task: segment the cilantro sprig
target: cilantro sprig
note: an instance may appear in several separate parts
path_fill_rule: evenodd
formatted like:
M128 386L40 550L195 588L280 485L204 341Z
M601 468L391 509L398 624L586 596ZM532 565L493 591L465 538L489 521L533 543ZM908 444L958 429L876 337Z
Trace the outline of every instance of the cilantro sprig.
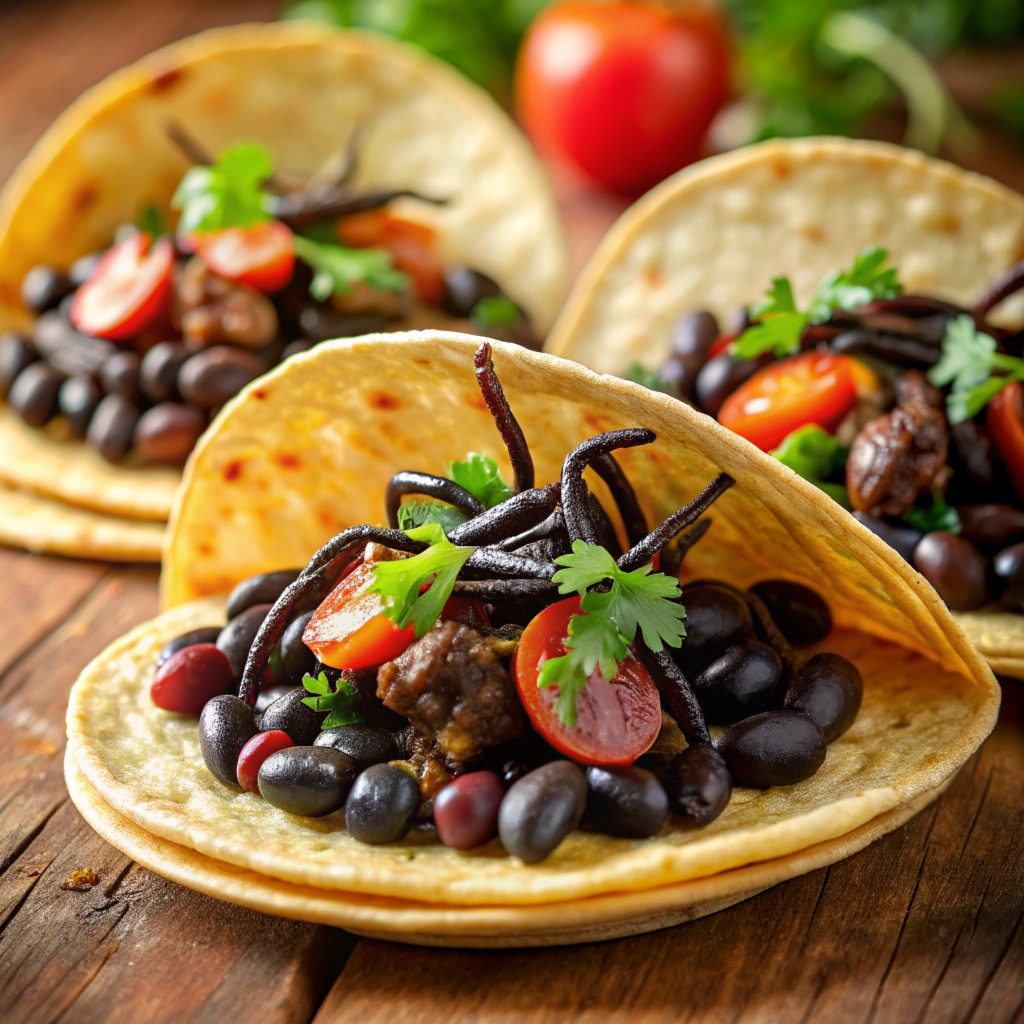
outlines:
M247 228L258 222L271 219L263 186L273 173L272 161L267 150L255 144L241 143L224 149L215 164L194 166L186 172L172 199L171 207L181 212L178 227L179 235L186 236L198 231L210 232L233 227Z
M408 531L429 523L436 523L446 532L466 522L467 518L459 509L441 502L433 501L423 501L421 502L408 502L401 505L398 510L398 525L401 530Z
M568 654L546 660L539 671L538 686L544 688L554 685L558 687L556 709L562 723L570 728L576 723L578 699L595 669L599 667L605 679L613 680L639 629L647 646L654 652L660 652L666 646L679 647L686 632L682 621L686 611L676 599L680 594L679 582L661 573L653 573L650 564L630 572L620 570L612 556L602 547L577 540L572 544L572 553L558 557L554 562L563 567L552 576L563 596L575 592L581 595L581 614L572 616L564 643ZM611 584L605 593L589 589L606 581Z
M405 289L409 283L408 276L394 268L392 255L385 250L376 248L352 248L320 242L307 237L296 235L294 241L296 255L313 269L314 277L309 288L312 298L325 302L332 294L345 295L350 293L354 285L364 283L374 289L385 291L397 291Z
M357 709L362 697L355 685L343 676L338 678L336 688L332 689L326 674L322 670L316 678L307 673L302 680L303 687L314 696L303 698L301 702L316 712L330 711L322 724L321 729L328 729L343 725L358 724L363 723L363 717Z
M817 424L809 424L792 431L770 455L816 486L844 507L850 509L849 497L846 487L831 480L844 472L849 450Z
M771 350L778 358L799 352L801 334L807 325L825 323L836 309L852 311L876 299L892 298L902 290L895 268L887 267L888 251L872 246L858 254L851 269L844 271L831 271L822 278L806 311L800 310L795 302L791 282L784 276L774 278L765 298L751 308L750 313L757 322L737 337L729 348L734 358L754 358Z
M449 475L451 479L471 493L488 508L494 507L512 496L512 489L504 480L497 462L493 458L473 452L468 454L465 460L453 462L449 468Z
M488 328L508 325L516 323L520 318L520 310L514 301L506 296L499 295L495 296L486 296L478 301L471 311L469 319L477 326L483 328Z
M941 495L937 493L926 499L920 499L902 517L905 522L924 533L939 531L958 534L962 531L962 523L955 507L949 505Z
M428 543L427 549L409 558L373 563L374 579L367 591L381 596L384 614L402 630L412 622L416 638L421 637L433 627L452 592L460 570L476 548L470 547L457 547L448 540L441 525L437 523L427 523L405 532L411 539ZM420 592L424 586L429 586L424 592Z
M623 379L639 384L653 391L669 394L674 396L676 392L674 385L654 371L648 369L638 362L634 362L623 375Z

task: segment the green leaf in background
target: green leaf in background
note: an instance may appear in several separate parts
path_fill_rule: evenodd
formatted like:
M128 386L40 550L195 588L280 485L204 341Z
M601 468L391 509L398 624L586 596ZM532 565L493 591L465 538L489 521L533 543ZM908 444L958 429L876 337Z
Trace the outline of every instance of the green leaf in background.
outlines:
M830 478L842 475L844 471L848 450L822 428L814 424L809 424L790 433L771 454L775 458L826 493L845 508L850 509L848 493L842 484L830 482Z
M467 521L467 517L460 511L452 506L437 501L427 501L423 502L408 502L401 505L398 510L398 520L399 530L408 531L427 524L434 523L439 524L446 533Z
M623 375L623 379L639 384L653 391L674 395L674 389L671 383L660 376L657 372L649 370L639 363L634 363Z
M888 251L878 247L869 247L859 252L850 271L833 271L827 274L818 285L809 310L811 322L817 324L827 322L834 309L853 311L877 299L891 299L902 291L895 267L885 267L888 260Z
M181 212L178 227L179 235L185 236L197 231L215 231L233 227L247 228L253 224L271 219L265 208L263 186L274 170L267 149L253 144L239 143L223 151L213 166L197 165L187 170L172 199L171 207Z
M501 475L500 468L494 459L477 453L469 453L466 460L453 462L449 469L450 478L471 493L489 509L512 497L512 491Z
M350 293L354 284L363 283L377 290L402 290L408 286L408 277L394 268L391 254L383 249L367 248L361 249L317 242L305 236L296 236L294 240L296 256L308 264L315 274L310 287L310 295L318 301L325 301L333 294L344 295Z
M136 225L140 231L148 234L154 239L169 233L166 220L158 206L153 203L147 203L140 211L136 221Z
M917 503L903 516L903 520L911 526L925 533L936 531L943 531L955 534L961 533L962 525L956 509L948 504L940 494L924 498L919 498Z

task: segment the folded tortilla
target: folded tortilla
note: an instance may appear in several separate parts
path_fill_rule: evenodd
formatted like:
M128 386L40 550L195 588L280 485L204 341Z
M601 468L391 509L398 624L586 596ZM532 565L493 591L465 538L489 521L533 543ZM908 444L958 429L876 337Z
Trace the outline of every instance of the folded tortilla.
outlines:
M545 350L607 373L623 373L635 362L656 369L669 354L672 324L686 312L706 308L724 323L733 311L762 297L773 276L788 275L799 303L806 302L824 273L849 264L861 249L876 245L887 249L907 291L932 295L968 306L997 275L1024 256L1024 196L984 177L890 144L840 139L805 139L769 142L700 163L661 184L619 219L588 263L547 340ZM955 616L996 671L1024 678L1024 615L985 611ZM995 309L992 322L1012 328L1024 324L1024 296L1016 295Z
M91 820L128 823L102 831L125 850L156 836L149 864L186 884L216 892L218 872L251 879L252 885L224 883L224 897L267 909L270 889L301 887L310 899L278 900L275 912L324 921L323 899L362 906L371 897L415 903L444 913L417 917L416 941L447 942L485 908L532 909L530 932L557 932L566 909L603 901L602 927L661 927L692 904L750 893L815 865L820 844L840 857L899 823L944 785L989 733L998 711L999 691L993 676L933 591L896 554L822 493L706 417L662 395L552 357L495 343L494 364L533 453L539 484L558 478L566 451L599 431L644 425L657 432L656 444L618 453L652 523L690 499L720 470L738 481L713 507L711 531L687 556L687 575L724 578L743 585L778 575L799 580L827 595L838 627L821 645L853 659L865 679L864 704L853 727L832 745L818 774L796 786L736 791L723 816L701 830L671 824L651 840L635 841L576 831L545 862L529 866L505 854L497 841L467 855L415 831L400 843L375 847L357 843L343 829L343 812L313 821L285 814L253 794L230 791L209 775L199 751L196 719L166 714L153 706L147 694L159 649L169 638L194 627L223 622L224 592L251 573L303 564L317 547L345 526L382 520L385 483L399 469L435 472L472 450L491 455L509 470L499 437L477 391L472 361L479 339L435 331L330 342L279 367L226 406L191 458L172 516L162 584L163 615L113 644L83 672L72 693L67 722L74 767L85 783L71 792ZM363 930L408 938L409 928L382 911ZM516 944L516 914L498 915L494 944ZM737 887L734 871L762 865ZM675 730L666 728L658 742L681 743Z
M39 262L66 269L80 255L108 246L118 225L133 221L148 203L164 210L189 163L169 139L166 126L175 121L213 153L241 140L265 145L279 169L301 175L312 174L360 128L359 160L353 183L358 187L403 187L452 201L439 206L401 199L393 207L435 227L441 255L448 264L466 264L491 275L527 312L542 335L549 327L565 293L566 251L553 194L529 144L502 110L485 93L440 62L374 34L338 31L301 22L222 28L173 44L118 72L84 94L46 132L0 193L0 330L27 327L31 320L19 302L24 273ZM0 402L0 481L62 502L120 518L166 521L179 471L108 465L82 443L26 428Z

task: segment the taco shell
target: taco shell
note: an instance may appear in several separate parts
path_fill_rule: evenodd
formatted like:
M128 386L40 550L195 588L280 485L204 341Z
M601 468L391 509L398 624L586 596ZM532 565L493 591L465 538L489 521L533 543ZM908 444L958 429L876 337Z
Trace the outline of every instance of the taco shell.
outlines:
M164 613L108 648L83 673L73 690L68 714L69 786L84 815L114 844L184 884L275 913L337 923L367 933L432 944L531 945L627 934L686 920L854 851L898 824L937 794L995 724L999 696L993 676L931 589L888 548L816 489L699 413L630 383L551 357L495 343L494 364L532 450L539 484L557 478L565 452L596 432L630 426L648 426L659 435L656 444L619 454L652 522L690 499L720 470L738 481L713 507L711 531L687 556L688 575L722 577L741 585L772 576L789 576L827 593L838 627L823 645L854 660L865 679L865 702L853 727L831 746L818 774L795 786L759 791L738 789L722 817L696 832L671 824L653 840L633 841L576 831L544 862L529 866L505 854L497 841L466 855L415 832L397 845L360 845L344 831L342 813L314 820L291 817L251 794L230 792L208 774L199 751L196 720L157 711L147 695L156 658L165 641L193 627L223 622L224 592L251 573L303 564L317 547L345 526L382 520L384 484L400 468L436 472L471 450L493 456L509 471L499 438L475 387L472 358L479 339L439 331L331 342L284 364L230 402L192 455L172 516L162 587ZM677 731L666 729L658 743L681 744Z

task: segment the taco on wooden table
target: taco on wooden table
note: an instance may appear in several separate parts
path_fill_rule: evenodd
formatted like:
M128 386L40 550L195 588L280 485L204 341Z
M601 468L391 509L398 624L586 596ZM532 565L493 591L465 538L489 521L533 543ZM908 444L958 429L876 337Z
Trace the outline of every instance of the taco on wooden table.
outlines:
M813 485L700 413L663 394L513 345L428 330L332 342L290 359L229 402L191 456L172 516L162 580L163 614L115 643L81 673L68 708L67 782L78 808L103 837L154 871L217 897L274 913L417 943L477 946L546 945L633 934L707 914L773 884L855 852L933 800L993 727L1000 699L994 677L933 590L898 554Z
M566 270L565 247L549 185L526 140L490 97L439 62L379 36L293 24L227 27L176 43L109 77L78 100L41 139L0 193L0 542L76 555L156 560L183 462L215 411L246 384L288 358L329 338L422 327L454 327L538 348L562 300Z
M833 139L768 143L698 165L663 184L621 218L590 262L547 343L547 349L601 371L627 375L694 405L820 487L893 547L929 580L995 670L1024 678L1024 304L1024 198L988 179L891 145Z

